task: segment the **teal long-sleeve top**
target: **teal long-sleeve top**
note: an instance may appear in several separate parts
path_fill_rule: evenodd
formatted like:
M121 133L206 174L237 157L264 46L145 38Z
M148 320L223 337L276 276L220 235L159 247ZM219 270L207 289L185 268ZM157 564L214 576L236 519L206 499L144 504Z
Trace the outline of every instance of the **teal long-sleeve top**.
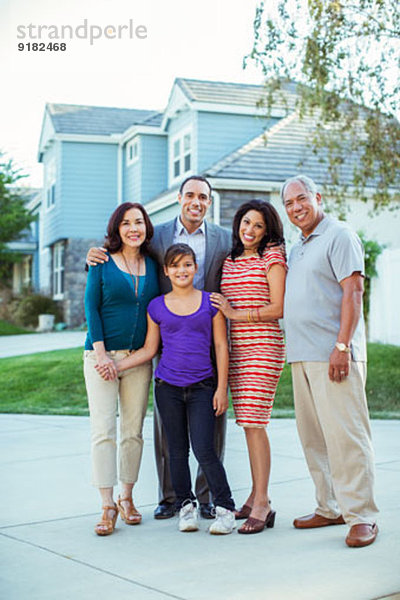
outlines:
M139 278L138 296L136 297L131 276L120 270L112 258L105 263L89 269L85 294L85 310L88 328L88 333L85 344L85 350L92 350L94 342L103 341L107 351L127 349L137 349L143 346L147 331L147 319L146 315L148 303L159 294L157 266L154 260L146 256L145 258L146 274Z

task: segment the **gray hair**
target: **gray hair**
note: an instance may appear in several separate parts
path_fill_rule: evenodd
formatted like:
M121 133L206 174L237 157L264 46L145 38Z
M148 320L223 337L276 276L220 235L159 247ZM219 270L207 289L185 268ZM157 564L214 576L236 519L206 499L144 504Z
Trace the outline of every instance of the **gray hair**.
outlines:
M306 175L302 174L297 175L289 178L283 183L280 194L282 202L284 201L284 193L287 186L292 183L300 182L305 188L308 192L314 196L318 191L317 185L311 178Z

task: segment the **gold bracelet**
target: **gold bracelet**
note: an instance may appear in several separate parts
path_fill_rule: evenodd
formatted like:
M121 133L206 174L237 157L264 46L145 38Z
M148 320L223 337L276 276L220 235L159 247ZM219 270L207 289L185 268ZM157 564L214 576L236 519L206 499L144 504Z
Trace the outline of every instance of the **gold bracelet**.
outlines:
M258 322L261 322L260 311L260 307L257 307L256 309Z

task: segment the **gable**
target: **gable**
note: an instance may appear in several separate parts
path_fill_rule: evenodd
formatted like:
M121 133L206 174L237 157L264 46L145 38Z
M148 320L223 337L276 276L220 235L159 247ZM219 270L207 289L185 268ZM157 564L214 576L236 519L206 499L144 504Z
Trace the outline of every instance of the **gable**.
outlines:
M38 156L38 162L42 162L44 152L49 148L54 139L55 130L50 116L46 108L44 115L39 143Z

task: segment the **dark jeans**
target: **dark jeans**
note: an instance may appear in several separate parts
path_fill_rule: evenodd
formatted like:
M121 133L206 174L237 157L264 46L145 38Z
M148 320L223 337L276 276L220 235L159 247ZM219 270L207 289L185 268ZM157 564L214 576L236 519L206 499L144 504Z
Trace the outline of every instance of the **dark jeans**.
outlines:
M187 499L196 500L192 491L189 464L189 435L194 454L206 477L213 499L214 504L234 511L234 504L224 468L215 451L214 441L215 414L212 404L215 388L214 378L208 378L199 382L186 387L177 387L157 378L155 378L155 394L157 405L167 436L170 458L170 467L172 482L175 492L178 507Z

